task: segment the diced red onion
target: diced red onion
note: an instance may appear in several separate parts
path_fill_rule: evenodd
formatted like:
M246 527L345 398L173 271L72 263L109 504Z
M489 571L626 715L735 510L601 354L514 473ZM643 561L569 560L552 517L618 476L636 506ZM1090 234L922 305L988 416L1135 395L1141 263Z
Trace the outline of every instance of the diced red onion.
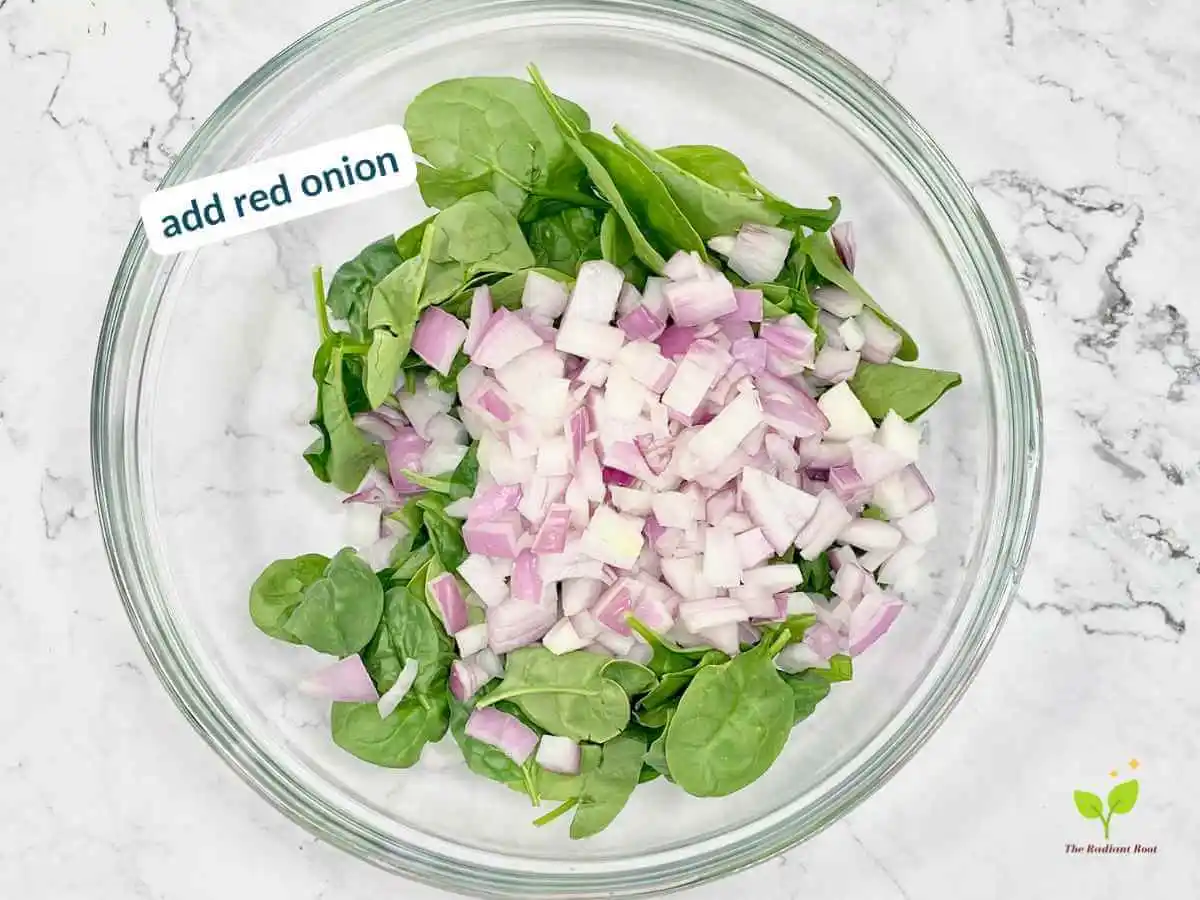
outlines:
M385 443L396 435L397 426L387 419L372 412L358 414L353 417L353 422L358 429L381 443Z
M453 635L458 647L460 657L467 658L487 648L487 629L486 624L482 624L472 625L459 630Z
M423 492L423 488L409 481L402 473L406 469L410 471L420 471L422 457L428 445L413 429L401 429L385 446L391 480L396 491L400 494L411 494Z
M817 510L817 500L799 489L790 486L758 469L748 468L743 472L741 482L741 495L746 506L746 510L778 553L784 553Z
M543 341L524 319L509 310L502 308L494 314L486 332L470 357L474 363L485 368L497 369L507 364L522 354L541 346Z
M841 319L850 318L859 314L865 308L862 300L837 287L828 286L812 291L812 298L821 309L825 310L834 316ZM827 333L831 330L826 328Z
M359 655L354 654L321 669L308 676L298 686L299 691L311 697L341 702L365 703L376 702L380 697Z
M508 599L509 592L503 576L485 556L473 553L458 567L458 573L487 607L496 606Z
M490 647L495 653L504 654L541 640L558 619L557 603L531 603L511 599L489 610L487 620Z
M871 436L875 431L875 424L847 383L843 382L832 387L822 395L818 401L818 406L830 423L825 435L826 439L834 441L848 441L856 437Z
M875 488L872 497L873 503L881 508L891 521L907 516L933 502L934 498L933 491L915 466L909 466L902 471L880 482Z
M835 225L830 231L830 237L837 253L846 269L852 273L856 270L857 243L853 223L848 221Z
M728 259L729 268L750 283L771 282L777 278L786 263L794 235L790 230L751 223L747 223L739 230L733 250Z
M857 604L862 595L866 582L867 573L856 564L840 565L833 583L833 592L843 601L851 605Z
M780 319L764 323L760 329L760 337L772 348L787 358L798 362L805 366L811 365L814 359L816 336L803 320L793 314Z
M872 486L904 469L909 464L906 459L888 448L865 438L860 438L850 441L850 448L854 467L860 475L865 485Z
M843 503L849 505L863 502L870 494L870 486L865 483L862 477L853 465L844 465L828 469L828 482L829 486Z
M664 286L664 293L673 319L678 325L692 326L705 324L736 312L738 308L738 302L732 286L726 278L696 278L684 281L674 281Z
M465 730L467 736L499 749L517 765L522 765L533 755L539 739L537 734L515 717L492 707L474 709L468 719Z
M632 632L625 618L635 604L630 579L621 578L606 591L591 609L591 614L605 627L619 634L628 636Z
M564 324L568 322L590 322L607 326L613 319L624 283L624 274L619 268L603 260L589 260L580 266L564 319Z
M666 323L652 312L643 306L639 306L619 320L619 327L631 341L640 339L653 340L659 337L665 331Z
M566 775L576 775L580 772L581 758L581 751L579 745L567 738L551 735L544 735L541 740L536 755L536 761L540 766L548 771Z
M618 328L582 319L565 320L559 329L555 344L556 349L561 352L588 359L595 359L610 361L615 358L625 341L625 334Z
M832 545L843 528L851 522L853 518L833 492L828 490L821 493L817 499L817 507L810 520L797 537L795 543L805 560L813 560Z
M567 307L568 295L566 287L560 282L534 270L527 272L522 298L522 307L549 320L556 319L562 315Z
M526 549L519 552L516 558L511 584L512 595L514 599L532 603L538 602L541 598L543 591L543 584L538 572L537 558L530 550Z
M681 602L679 609L679 619L690 632L697 633L716 626L735 623L749 620L749 615L739 601L730 597L717 597L706 599Z
M454 697L461 702L468 702L493 676L476 663L459 660L454 660L451 664L448 686Z
M735 541L738 558L743 569L751 569L771 558L775 553L774 549L763 533L761 528L754 528L750 530L737 535Z
M663 356L669 359L677 359L685 355L697 339L696 334L697 329L678 325L669 325L656 341Z
M857 656L866 650L888 631L900 613L903 605L899 599L890 594L874 593L865 596L854 610L849 625L849 651L852 656Z
M392 687L380 697L377 703L378 713L381 719L386 719L393 713L410 691L419 672L419 663L413 659L406 659L403 667Z
M841 382L850 379L855 373L860 361L860 353L853 351L836 349L827 345L817 354L815 361L814 372L817 377L830 382Z
M427 589L440 613L447 632L452 635L466 627L468 623L466 604L456 577L449 573L443 573L428 583Z
M838 632L826 624L818 623L807 630L803 642L814 651L822 662L827 661L842 649L842 642Z
M856 317L864 335L864 343L861 351L863 358L872 363L884 364L890 361L898 352L902 342L901 335L883 323L872 311L865 309Z
M511 511L485 521L468 521L463 529L463 538L469 552L488 556L515 559L518 553L518 543L523 533L523 527L519 513Z
M740 651L740 643L739 636L740 632L739 623L728 623L699 630L696 634L711 646L731 656L737 655Z
M576 631L570 618L563 617L553 626L542 639L543 646L556 655L560 655L583 649L590 643L590 639L584 639Z
M522 497L522 487L518 485L494 485L477 493L473 501L467 518L471 521L487 521L495 519L512 510L516 509Z
M664 274L670 281L677 282L708 278L708 273L699 255L694 252L690 253L680 250L671 257L664 268ZM664 284L664 290L668 286Z
M459 319L436 306L430 306L424 310L413 333L411 347L414 352L434 369L444 375L448 375L456 355L466 340L468 329Z
M467 334L463 347L464 352L469 356L473 356L474 352L487 329L492 317L492 300L489 288L485 286L476 288L473 293Z
M893 586L903 584L915 570L917 565L925 553L925 547L917 544L904 544L891 555L889 559L880 566L877 577L880 583Z

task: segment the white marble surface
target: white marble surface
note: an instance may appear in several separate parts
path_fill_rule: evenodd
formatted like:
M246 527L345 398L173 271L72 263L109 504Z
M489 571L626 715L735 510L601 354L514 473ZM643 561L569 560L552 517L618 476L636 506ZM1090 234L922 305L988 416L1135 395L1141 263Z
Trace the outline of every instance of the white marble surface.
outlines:
M1046 384L1047 470L1040 525L1020 597L978 682L923 752L863 807L799 850L686 897L994 898L1123 897L1137 890L1169 900L1200 895L1197 657L1192 611L1200 578L1200 338L1200 308L1190 271L1199 227L1200 7L1185 0L914 0L764 3L839 48L889 87L932 132L975 188L1007 249L1026 295ZM137 646L111 584L95 519L87 447L87 416L94 341L111 279L142 197L213 105L278 48L341 8L338 0L0 0L0 251L6 298L0 356L0 684L0 898L244 898L314 900L388 893L418 900L446 896L378 872L314 840L258 799L206 748L166 698ZM1073 788L1105 789L1108 770L1140 759L1141 800L1120 824L1125 839L1159 846L1155 857L1068 857L1063 844L1098 836L1071 806Z

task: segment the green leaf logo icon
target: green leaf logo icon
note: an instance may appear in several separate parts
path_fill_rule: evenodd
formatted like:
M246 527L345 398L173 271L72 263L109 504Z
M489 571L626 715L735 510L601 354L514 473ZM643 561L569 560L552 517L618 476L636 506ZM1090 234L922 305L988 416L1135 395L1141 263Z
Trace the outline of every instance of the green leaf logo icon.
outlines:
M1091 819L1103 818L1104 807L1100 797L1089 792L1077 790L1074 793L1075 806L1084 818Z
M1087 791L1076 790L1073 795L1075 805L1080 814L1087 819L1099 819L1103 825L1105 841L1110 839L1109 828L1113 814L1127 814L1135 807L1139 791L1139 782L1135 779L1116 785L1108 795L1108 810L1106 815L1104 804L1100 797Z
M1139 788L1138 780L1130 780L1117 785L1111 791L1108 796L1108 803L1110 814L1128 814L1134 807L1138 798Z

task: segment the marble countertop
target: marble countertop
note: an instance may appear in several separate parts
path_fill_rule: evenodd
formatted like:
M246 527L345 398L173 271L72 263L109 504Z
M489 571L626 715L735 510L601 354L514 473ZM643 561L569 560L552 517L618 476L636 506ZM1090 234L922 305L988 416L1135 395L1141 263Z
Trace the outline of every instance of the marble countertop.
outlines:
M1199 638L1191 620L1200 580L1200 301L1187 275L1200 229L1200 6L1183 0L913 0L909 2L765 0L764 4L835 46L887 85L935 136L973 186L1007 250L1025 295L1044 375L1047 466L1038 533L1019 597L990 658L964 701L920 754L865 805L808 844L746 873L683 895L692 900L729 897L947 898L1200 897L1200 768ZM110 898L325 900L384 892L419 900L447 895L399 881L315 840L258 799L206 748L168 700L141 653L111 583L94 512L87 435L92 356L108 288L141 199L212 107L273 52L341 8L341 0L0 0L0 248L7 298L0 344L0 681L8 686L0 710L0 897L39 900ZM1137 809L1121 823L1128 840L1159 848L1154 855L1103 858L1066 853L1066 843L1097 840L1099 827L1080 818L1070 799L1075 788L1106 791L1110 770L1127 775L1133 766L1142 786Z

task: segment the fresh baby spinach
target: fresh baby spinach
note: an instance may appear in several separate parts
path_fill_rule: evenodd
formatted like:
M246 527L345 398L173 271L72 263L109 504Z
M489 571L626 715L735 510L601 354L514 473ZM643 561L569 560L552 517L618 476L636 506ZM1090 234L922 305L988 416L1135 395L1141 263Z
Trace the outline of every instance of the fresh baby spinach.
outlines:
M464 196L489 191L515 215L532 202L545 198L568 202L575 206L597 205L596 200L578 189L584 169L530 83L519 79L503 77L482 77L447 80L425 90L409 104L404 123L415 152L427 161L418 167L418 183L424 199L431 207L446 208ZM588 115L568 99L555 98L562 116L581 131L590 128Z
M393 586L385 594L383 615L377 631L362 653L363 662L381 694L393 686L408 659L418 662L417 674L412 690L423 694L434 695L444 693L451 663L455 658L454 643L423 597L413 597L407 586Z
M607 659L596 654L580 651L557 655L542 647L526 647L508 655L504 681L479 704L490 705L499 700L509 700L516 704L531 720L550 733L579 741L605 742L619 734L630 721L630 709L628 697L620 685L601 674Z
M418 761L426 744L438 741L446 732L449 721L449 706L445 696L427 696L409 693L388 717L381 719L377 704L335 702L332 709L331 732L335 744L360 759L378 766L392 768L409 768Z
M285 626L292 614L303 600L305 590L323 576L330 562L329 558L318 554L308 554L292 559L280 559L267 566L254 583L250 592L249 605L250 615L255 625L268 636L292 643L300 642Z
M700 670L682 697L666 733L666 755L670 773L680 787L694 796L724 796L746 787L766 772L784 747L793 722L795 706L793 694L776 669L773 660L776 650L765 642L729 662Z
M553 269L571 277L575 276L581 262L601 258L600 231L602 216L594 208L572 207L534 221L525 226L528 243L538 266Z
M599 766L585 775L570 829L570 839L578 840L593 836L609 826L625 806L639 782L646 745L637 739L621 735L604 744Z
M346 321L350 326L352 335L358 340L366 340L370 334L367 324L367 312L375 286L404 262L405 258L401 253L395 238L389 235L370 244L355 257L339 267L330 283L328 295L329 310L334 317Z
M383 589L373 570L350 548L345 548L333 557L319 577L304 588L303 597L283 626L296 640L319 652L344 657L362 650L376 633L383 611Z
M890 363L882 365L862 362L849 383L851 388L866 410L877 421L881 421L890 410L908 421L915 421L948 392L963 382L960 373Z

